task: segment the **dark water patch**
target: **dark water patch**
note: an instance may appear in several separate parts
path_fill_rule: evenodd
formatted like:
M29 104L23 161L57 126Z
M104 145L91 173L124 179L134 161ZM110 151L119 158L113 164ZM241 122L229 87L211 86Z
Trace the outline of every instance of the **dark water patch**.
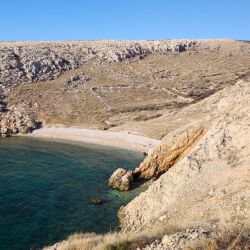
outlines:
M121 205L125 204L139 193L139 188L129 192L119 192L108 188L107 183L108 178L116 168L121 167L131 169L138 165L142 159L141 154L125 150L94 145L73 145L27 138L5 138L0 140L0 249L38 249L42 247L64 239L70 234L78 232L95 232L100 233L115 229L117 225L117 211ZM89 202L94 198L99 198L105 201L102 205L94 206Z

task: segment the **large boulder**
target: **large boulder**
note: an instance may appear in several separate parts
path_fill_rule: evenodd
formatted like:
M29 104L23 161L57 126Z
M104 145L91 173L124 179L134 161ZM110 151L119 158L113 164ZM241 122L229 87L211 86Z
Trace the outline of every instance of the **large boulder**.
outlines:
M133 180L133 172L129 170L121 169L123 168L118 168L112 175L109 180L108 182L109 186L115 189L122 191L128 191Z

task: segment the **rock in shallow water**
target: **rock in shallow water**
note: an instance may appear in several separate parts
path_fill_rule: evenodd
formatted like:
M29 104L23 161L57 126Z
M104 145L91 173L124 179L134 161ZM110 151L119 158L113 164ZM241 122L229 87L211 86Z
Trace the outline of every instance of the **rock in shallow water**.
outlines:
M89 202L93 205L99 205L103 204L103 200L98 198L94 198L96 199L93 199Z
M118 168L112 175L109 180L108 182L109 186L115 189L117 189L121 191L128 191L133 180L133 172L129 170L121 169L123 168Z

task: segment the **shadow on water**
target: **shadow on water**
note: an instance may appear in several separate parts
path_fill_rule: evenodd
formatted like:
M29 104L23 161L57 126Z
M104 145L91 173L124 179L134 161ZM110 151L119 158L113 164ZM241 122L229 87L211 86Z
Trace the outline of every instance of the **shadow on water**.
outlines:
M135 190L139 188L144 191L148 188L148 182L144 180L136 179L131 185L130 191Z

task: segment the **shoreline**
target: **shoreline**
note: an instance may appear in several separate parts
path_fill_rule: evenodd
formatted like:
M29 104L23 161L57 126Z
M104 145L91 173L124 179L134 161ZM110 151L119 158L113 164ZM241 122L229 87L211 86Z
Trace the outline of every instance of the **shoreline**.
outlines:
M31 133L23 136L38 138L56 139L70 141L74 142L91 143L105 146L109 146L147 153L162 142L159 140L149 138L137 135L131 134L127 132L121 132L106 130L100 130L90 129L71 127L42 127L42 128L35 130Z

